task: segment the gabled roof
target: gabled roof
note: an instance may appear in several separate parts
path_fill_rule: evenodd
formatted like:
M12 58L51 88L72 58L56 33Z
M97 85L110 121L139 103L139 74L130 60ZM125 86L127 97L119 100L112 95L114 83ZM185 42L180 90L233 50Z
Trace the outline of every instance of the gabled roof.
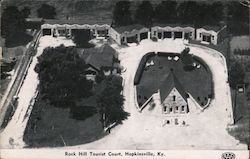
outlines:
M130 32L134 30L139 30L143 28L148 28L140 24L134 24L132 25L122 26L118 27L114 27L114 28L117 32L121 34L122 33L126 32Z
M181 84L176 77L172 71L170 71L167 77L163 80L161 85L160 88L160 94L161 102L163 102L168 95L169 95L173 88L176 88L185 101L187 101L187 95L184 89Z
M107 44L105 44L98 48L95 48L85 49L82 56L87 64L88 64L94 67L99 70L102 68L100 67L112 67L113 65L113 60L116 55L116 51L110 46Z
M223 28L227 26L212 26L207 25L203 26L197 29L201 29L202 28L208 31L212 31L211 30L215 32L217 32L221 30Z
M190 24L185 24L171 23L153 23L153 27L157 27L155 26L162 27L168 27L166 26L174 28L177 27L183 27L181 28L189 27L194 28L194 25Z
M87 19L59 19L61 20L57 19L44 19L44 23L47 24L52 24L50 25L57 24L64 25L62 24L75 25L73 24L83 25L87 24L92 25L98 24L99 25L103 25L108 24L106 25L111 25L111 22L113 22L109 19L102 19L91 18Z

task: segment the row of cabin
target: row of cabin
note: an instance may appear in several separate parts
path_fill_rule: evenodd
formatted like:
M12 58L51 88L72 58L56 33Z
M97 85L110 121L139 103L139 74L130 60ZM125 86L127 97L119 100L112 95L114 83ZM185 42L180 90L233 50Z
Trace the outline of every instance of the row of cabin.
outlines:
M133 43L137 43L144 39L149 39L153 38L160 39L184 39L195 40L200 41L204 43L216 45L224 39L226 35L226 26L220 27L216 26L216 27L205 26L201 28L194 28L193 26L183 25L155 24L150 28L137 24L125 26L117 27L110 27L111 22L107 21L96 21L90 22L92 21L74 20L45 20L41 27L43 35L49 35L57 37L60 36L65 36L70 38L74 36L76 30L84 30L91 38L104 39L109 37L113 40L120 45L124 44Z

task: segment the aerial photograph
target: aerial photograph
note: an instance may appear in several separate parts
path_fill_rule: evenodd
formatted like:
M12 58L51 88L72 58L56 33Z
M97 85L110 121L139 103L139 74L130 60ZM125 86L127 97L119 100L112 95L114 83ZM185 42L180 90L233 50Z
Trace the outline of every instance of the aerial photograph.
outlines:
M250 150L250 40L249 27L250 1L187 0L40 0L1 0L1 34L0 61L1 65L0 96L0 154L2 149L71 149L94 150Z

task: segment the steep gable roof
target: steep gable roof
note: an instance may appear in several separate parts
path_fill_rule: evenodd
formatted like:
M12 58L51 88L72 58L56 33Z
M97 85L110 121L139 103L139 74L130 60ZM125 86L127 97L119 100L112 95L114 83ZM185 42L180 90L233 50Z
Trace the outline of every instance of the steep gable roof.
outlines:
M113 60L116 55L116 51L110 46L107 44L105 44L98 48L85 49L83 53L83 57L86 63L94 67L99 70L102 68L100 67L112 67L113 65Z
M161 85L160 88L160 94L161 102L163 102L168 95L169 95L173 88L176 88L185 101L187 101L187 95L184 89L181 84L176 77L173 72L174 71L170 71L167 77L163 80Z
M130 32L134 30L140 30L144 28L148 28L140 24L133 24L131 25L116 27L113 28L117 31L117 32L121 34L125 32Z

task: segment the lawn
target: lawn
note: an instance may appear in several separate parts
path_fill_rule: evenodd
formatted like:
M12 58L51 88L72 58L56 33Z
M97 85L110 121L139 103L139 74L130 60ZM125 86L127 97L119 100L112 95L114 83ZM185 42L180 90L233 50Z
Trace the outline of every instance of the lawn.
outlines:
M203 106L207 103L209 96L213 94L212 76L208 67L200 60L195 59L195 63L201 67L197 68L191 71L185 71L183 68L184 64L182 63L180 59L176 61L172 59L173 60L168 60L168 56L154 56L147 61L153 61L154 65L149 66L144 69L140 82L136 87L137 89L137 98L139 106L142 106L145 101L154 93L159 89L162 82L168 75L171 69L182 85L186 92L190 93L197 102L202 106ZM165 54L173 57L180 56L177 54Z
M70 114L70 109L64 109L55 107L47 103L39 97L34 106L26 128L24 135L24 140L28 147L55 147L64 146L64 141L67 146L87 143L96 140L104 135L102 125L99 119L100 119L99 114L94 111L89 107L83 108L78 112L83 112L86 117L85 119L80 118L80 120L74 119L71 112ZM92 113L88 113L90 109ZM78 116L80 114L75 114Z
M235 125L228 129L229 133L237 139L241 141L239 142L245 143L249 146L247 147L250 148L250 114L250 89L249 85L250 81L250 59L245 58L241 60L241 62L245 68L246 72L245 70L246 75L245 78L245 82L247 83L246 87L246 91L243 93L237 93L237 96L235 96L235 90L230 89L232 93L231 93L233 105L235 105L235 98L236 100L236 106L234 109L234 111Z

